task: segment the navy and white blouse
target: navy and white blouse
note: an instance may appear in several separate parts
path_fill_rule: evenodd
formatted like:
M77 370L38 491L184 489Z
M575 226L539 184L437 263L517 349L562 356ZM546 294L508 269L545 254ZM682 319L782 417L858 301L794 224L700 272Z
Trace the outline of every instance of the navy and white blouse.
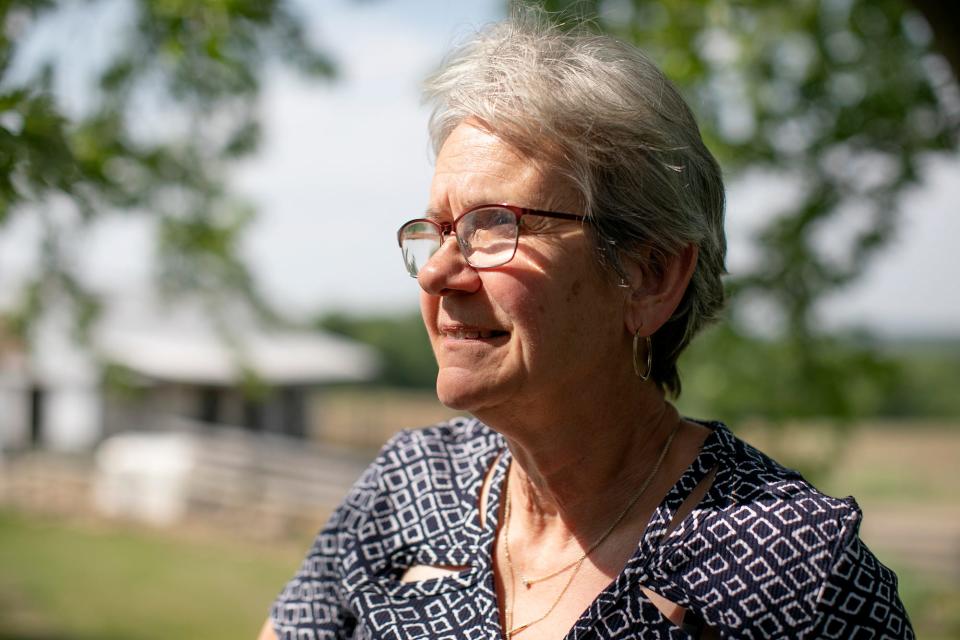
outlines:
M643 586L686 608L724 638L915 638L898 594L896 575L878 561L857 536L861 513L853 498L837 499L821 494L794 471L785 468L743 442L719 423L708 423L712 430L699 454L654 512L632 558L612 583L598 595L567 635L568 640L639 638L678 639L692 636L666 619L641 590ZM503 481L511 457L503 438L475 419L461 418L423 430L402 432L393 438L369 467L317 537L304 562L271 608L272 623L279 640L360 639L497 639L502 637L493 576L493 552ZM718 472L706 496L674 530L665 535L674 514L686 497L715 466ZM468 566L457 574L408 583L399 579L411 565ZM491 465L495 465L482 528L477 508L481 486Z

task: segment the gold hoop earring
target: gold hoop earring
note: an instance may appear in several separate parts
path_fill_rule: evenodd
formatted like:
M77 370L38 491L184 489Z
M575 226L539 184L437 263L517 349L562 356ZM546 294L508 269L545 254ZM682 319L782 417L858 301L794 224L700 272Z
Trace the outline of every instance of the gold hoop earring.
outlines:
M640 329L638 329L634 335L633 344L633 365L635 373L643 383L651 377L653 361L652 354L652 340L650 336L645 336L647 357L646 358L646 369L644 373L641 372L638 360L638 346L640 335Z

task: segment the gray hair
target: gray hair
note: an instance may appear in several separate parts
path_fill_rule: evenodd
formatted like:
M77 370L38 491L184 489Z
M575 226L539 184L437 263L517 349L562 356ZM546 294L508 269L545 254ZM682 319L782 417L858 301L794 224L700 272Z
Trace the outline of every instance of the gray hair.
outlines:
M681 392L676 360L698 330L717 317L724 303L723 275L726 246L723 223L725 197L720 168L703 143L694 116L676 88L641 51L610 36L588 32L582 28L566 31L550 25L537 13L522 12L503 22L489 26L455 48L425 84L424 101L434 106L429 126L434 153L461 122L473 117L525 153L552 163L575 184L594 235L600 258L619 277L625 276L624 261L635 261L654 269L691 243L699 248L698 262L683 299L669 321L653 337L654 363L652 379L675 396Z

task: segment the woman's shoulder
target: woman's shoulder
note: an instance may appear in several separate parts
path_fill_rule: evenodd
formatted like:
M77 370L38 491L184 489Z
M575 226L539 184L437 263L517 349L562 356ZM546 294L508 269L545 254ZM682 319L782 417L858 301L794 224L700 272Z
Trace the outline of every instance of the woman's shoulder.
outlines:
M705 532L717 545L730 544L733 553L739 553L742 560L753 558L749 568L757 576L782 574L783 570L796 567L798 572L810 571L815 580L822 580L839 551L851 537L857 535L862 514L854 497L837 498L822 492L797 471L785 466L720 426L717 433L722 451L718 456L714 485L701 505L700 532Z
M480 466L486 460L493 459L503 446L501 438L475 418L458 417L425 428L401 430L389 439L354 484L328 523L328 528L332 527L357 534L364 531L370 533L369 521L372 513L390 517L404 505L408 505L424 495L452 492L458 494L455 501L446 496L447 502L464 502L459 495L461 488L479 481L483 472Z
M713 423L718 444L716 488L726 499L726 508L740 509L742 515L754 515L761 518L773 516L784 520L784 524L794 524L802 520L847 520L859 518L860 509L853 497L837 498L824 493L797 471L783 465L755 447L736 436L722 423Z
M770 573L774 573L773 568L802 558L810 562L825 560L843 539L858 528L861 512L853 497L836 498L823 493L796 471L784 466L736 436L722 423L703 423L714 431L701 454L700 465L715 468L716 473L711 487L692 515L679 524L676 538L694 537L703 539L703 544L692 547L705 549L722 548L727 552L738 552L761 562L766 555L773 555Z
M857 616L852 616L846 630L869 627L868 613L860 615L859 608L869 611L878 603L894 614L904 630L910 628L896 594L896 576L876 560L858 537L862 513L853 497L836 498L823 493L796 471L788 468L732 434L726 427L714 422L714 438L706 449L717 469L715 481L705 498L665 541L662 571L669 594L701 613L709 621L737 635L747 629L761 630L765 636L819 629L829 619L840 621L853 604L859 603ZM855 602L846 603L847 593L856 592ZM858 575L854 590L848 578ZM843 598L832 596L842 590Z
M426 427L401 430L386 443L379 454L378 459L401 460L407 464L423 459L474 460L501 451L504 446L503 438L477 419L469 416L459 416Z

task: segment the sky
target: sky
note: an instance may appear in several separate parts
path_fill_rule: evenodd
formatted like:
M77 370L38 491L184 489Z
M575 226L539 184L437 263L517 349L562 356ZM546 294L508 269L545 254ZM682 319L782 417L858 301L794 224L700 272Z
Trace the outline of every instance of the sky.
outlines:
M428 110L420 105L420 83L439 62L457 36L497 17L500 3L420 3L412 14L409 2L386 2L335 4L319 12L317 31L340 65L341 77L327 88L285 77L277 80L265 102L268 140L259 156L238 173L237 187L270 211L251 232L249 247L254 263L260 264L270 290L283 291L296 306L316 304L357 309L408 308L416 303L417 285L404 271L394 232L404 220L420 216L425 206L432 170L432 157L426 137ZM285 247L282 256L275 249Z
M427 109L419 104L419 84L456 40L501 14L502 1L447 2L438 0L357 2L307 0L310 34L336 59L340 74L333 83L306 82L286 73L275 73L266 84L261 106L265 135L260 151L237 168L232 185L256 204L260 211L245 240L244 250L267 296L286 309L304 313L344 310L367 312L414 309L418 286L404 271L394 235L399 223L420 215L426 204L433 163L426 136ZM960 156L930 160L923 185L906 196L902 231L857 284L826 301L822 321L832 326L857 324L888 334L960 334L960 261L956 247L960 232ZM142 291L150 277L151 227L143 220L114 218L88 232L83 268L93 280L113 291ZM789 189L763 175L728 184L729 266L733 272L751 260L750 234L789 196ZM0 232L0 278L28 267L30 258L17 249L31 232L26 222Z

